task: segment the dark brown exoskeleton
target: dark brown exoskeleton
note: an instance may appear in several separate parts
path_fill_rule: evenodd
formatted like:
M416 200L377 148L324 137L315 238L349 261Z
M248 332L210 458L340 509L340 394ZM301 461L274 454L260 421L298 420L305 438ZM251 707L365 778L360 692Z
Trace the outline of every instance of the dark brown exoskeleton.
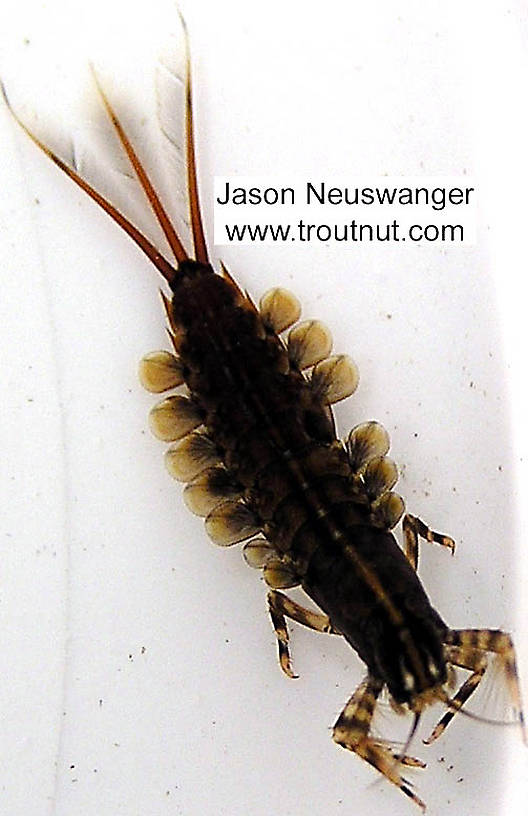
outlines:
M385 688L398 711L414 713L413 732L425 707L440 700L449 708L426 742L434 741L480 683L491 652L501 662L521 724L522 712L514 649L510 635L498 630L451 629L433 608L416 573L419 537L454 550L453 539L431 531L421 520L408 514L403 517L404 551L390 532L404 514L404 502L392 489L397 479L397 468L388 456L388 432L377 422L366 422L353 429L344 444L337 438L330 405L353 393L359 375L349 357L332 355L329 331L318 322L297 323L300 311L296 297L279 288L262 297L258 310L224 268L217 274L210 265L201 220L195 165L189 59L186 55L186 151L191 222L196 259L189 258L118 119L101 89L100 95L120 141L177 260L175 267L116 209L18 120L33 141L123 228L156 266L171 290L165 303L174 351L148 354L141 363L140 376L147 390L162 393L186 384L189 395L171 394L152 410L151 423L155 435L174 444L167 452L167 467L174 477L187 483L183 497L192 511L204 517L207 533L223 547L246 540L243 554L250 565L261 569L271 590L268 599L282 670L292 678L286 617L320 632L344 636L367 666L367 675L349 700L334 726L333 740L362 757L421 807L425 806L400 773L402 765L423 767L423 763L371 736L371 723L378 696ZM279 591L299 584L322 612L307 610ZM452 666L467 669L471 674L452 698L450 694ZM280 334L293 325L285 343Z

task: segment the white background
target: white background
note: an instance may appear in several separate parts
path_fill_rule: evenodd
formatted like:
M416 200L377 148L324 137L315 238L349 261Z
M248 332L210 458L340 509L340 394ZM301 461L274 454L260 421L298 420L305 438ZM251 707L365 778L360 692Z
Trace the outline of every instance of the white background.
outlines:
M0 792L2 813L58 816L264 815L408 814L416 811L403 795L331 741L330 727L364 671L345 643L294 628L293 655L300 679L289 682L278 670L262 581L244 565L237 547L225 552L208 543L200 521L188 515L162 464L162 446L147 433L147 412L153 401L136 383L136 363L144 352L166 345L156 277L133 245L33 148L2 107L0 114L2 429L2 518L0 532L1 733ZM458 540L456 559L435 547L422 547L420 573L435 605L452 627L501 627L514 633L528 699L528 637L526 631L526 422L525 307L527 155L526 86L527 4L349 2L254 4L181 2L192 39L202 200L210 233L213 175L332 176L346 181L352 175L469 175L478 185L480 208L477 246L365 245L346 250L310 245L222 248L221 256L242 285L256 297L274 284L290 286L302 300L305 316L323 318L334 330L335 347L356 357L362 377L358 393L336 410L342 434L359 421L376 417L387 426L402 474L399 486L410 510ZM89 49L115 51L130 68L130 97L140 118L143 102L135 93L143 31L177 28L175 12L157 0L136 7L126 2L9 2L3 5L1 71L13 103L37 127L47 114L47 133L67 138L95 105L93 86L75 73L75 62L86 65L81 36L88 33ZM428 760L428 769L411 775L431 814L519 814L528 761L517 729L494 727L459 717L440 742L427 749L417 737L412 751ZM471 710L489 715L484 689L472 699ZM426 712L422 737L441 711Z

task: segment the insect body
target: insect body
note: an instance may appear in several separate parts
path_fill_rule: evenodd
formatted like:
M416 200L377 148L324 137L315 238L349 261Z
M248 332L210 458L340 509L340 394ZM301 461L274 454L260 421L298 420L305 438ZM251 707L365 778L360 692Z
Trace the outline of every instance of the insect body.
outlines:
M186 148L190 209L195 258L189 258L119 120L101 89L102 102L177 261L173 264L85 180L22 126L37 145L126 231L159 270L171 293L164 298L173 350L148 354L139 367L142 381L149 391L162 393L186 385L188 394L172 393L151 411L153 433L171 444L166 461L171 474L187 484L183 497L192 511L205 518L206 532L221 547L243 542L247 563L262 570L270 590L268 601L283 671L293 677L286 618L318 631L344 637L364 662L368 673L345 706L334 726L333 739L368 762L420 807L425 807L402 774L402 766L423 766L422 762L372 736L371 725L377 699L385 688L398 710L414 714L412 734L425 707L441 701L449 708L427 741L433 742L476 689L486 669L489 654L498 655L521 721L522 715L514 649L510 636L499 630L451 629L433 608L416 573L419 537L454 551L453 539L430 530L420 519L406 514L403 519L405 550L400 549L391 531L405 512L402 498L392 490L397 480L397 468L388 456L389 438L378 422L365 422L352 430L344 444L337 438L330 406L354 392L358 377L354 364L343 355L331 356L331 338L324 326L314 321L298 323L300 311L296 298L281 288L264 295L258 309L223 267L217 274L210 263L202 225L196 177L189 63L187 58L186 91ZM322 611L307 610L281 591L299 585ZM450 680L454 665L469 670L469 677L452 698ZM286 342L281 334L290 328Z

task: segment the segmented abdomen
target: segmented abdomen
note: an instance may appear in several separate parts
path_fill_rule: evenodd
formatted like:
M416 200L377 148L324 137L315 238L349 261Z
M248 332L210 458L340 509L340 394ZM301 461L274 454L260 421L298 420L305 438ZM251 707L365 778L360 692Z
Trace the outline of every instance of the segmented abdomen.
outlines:
M190 482L184 493L191 510L206 517L206 528L216 544L229 545L263 532L266 538L252 541L244 548L247 561L254 566L264 567L266 580L273 586L287 587L301 582L312 553L326 542L336 542L351 526L374 523L386 528L395 524L404 508L401 499L389 491L396 479L394 464L384 456L388 447L387 433L375 423L367 423L352 433L347 450L336 438L330 404L353 392L358 380L354 364L343 356L329 358L331 342L328 332L316 322L301 324L290 332L287 348L276 334L298 319L296 299L280 290L261 302L261 314L228 276L215 275L210 268L191 261L181 265L168 312L178 361L146 358L143 381L155 367L176 372L172 384L185 380L191 397L170 397L153 411L154 432L166 440L185 438L168 453L169 470L178 478ZM309 381L302 373L302 369L314 366ZM167 386L166 373L159 380Z

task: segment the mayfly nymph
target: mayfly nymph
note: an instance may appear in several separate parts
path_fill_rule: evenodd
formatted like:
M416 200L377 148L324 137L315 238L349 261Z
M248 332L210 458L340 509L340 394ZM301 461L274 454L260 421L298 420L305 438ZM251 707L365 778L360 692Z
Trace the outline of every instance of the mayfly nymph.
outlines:
M425 708L440 701L448 708L426 741L435 741L477 688L494 654L502 670L522 726L523 718L514 647L509 633L490 629L451 629L431 604L416 572L419 538L454 551L452 538L432 531L422 520L405 512L403 499L393 490L398 478L398 468L389 456L389 433L375 420L356 425L343 443L337 436L331 406L353 394L359 380L356 365L345 354L332 355L332 340L327 327L315 320L299 322L300 306L295 296L280 287L267 292L256 306L223 266L216 272L210 263L200 208L194 145L190 63L187 50L185 84L185 119L187 182L194 258L187 252L107 96L95 78L101 101L176 260L171 262L124 215L44 143L9 109L33 142L134 240L165 280L169 293L164 299L172 350L149 353L140 364L140 379L147 390L156 393L171 392L185 385L187 392L170 393L151 412L150 423L155 436L171 444L165 458L170 475L185 483L184 500L191 511L205 519L206 531L216 544L226 547L243 542L245 562L261 571L268 586L268 610L277 639L280 667L293 678L286 618L317 631L345 638L366 665L366 676L352 695L332 728L335 742L362 757L420 807L426 808L403 774L404 766L423 767L424 763L371 734L372 720L380 693L387 692L395 710L412 715L411 737ZM321 611L308 610L282 591L299 586ZM452 691L453 667L469 670L469 675L456 692ZM402 518L403 550L391 532Z

